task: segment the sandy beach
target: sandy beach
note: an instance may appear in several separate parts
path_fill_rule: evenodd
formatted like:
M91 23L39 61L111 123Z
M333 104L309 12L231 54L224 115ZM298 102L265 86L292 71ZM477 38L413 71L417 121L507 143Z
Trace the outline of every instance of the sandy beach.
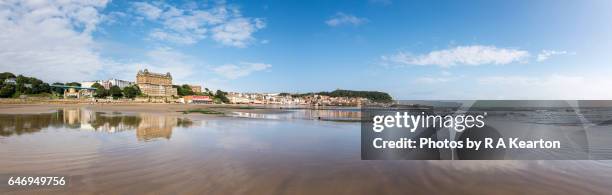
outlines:
M0 104L0 112L4 133L0 138L0 157L0 177L35 175L66 176L70 186L54 188L23 188L0 186L0 193L25 194L34 192L103 194L160 193L213 194L404 194L408 193L499 194L527 193L532 194L605 194L610 191L609 181L612 170L608 161L374 161L360 160L360 124L317 120L302 120L301 115L311 116L328 110L297 109L290 112L287 117L268 117L284 116L288 109L257 107L253 108L240 105L126 104ZM192 109L211 109L225 114L182 113ZM239 116L229 115L233 112L250 113Z
M234 105L230 104L225 105L211 104L171 104L149 103L151 104L143 103L132 103L96 104L87 104L83 103L79 104L59 104L44 103L40 104L0 104L0 114L26 114L49 113L54 112L62 108L91 108L99 111L110 112L143 112L166 113L175 113L192 109L209 109L226 113L234 111L237 111L253 113L279 113L287 111L279 108L265 107L262 105L246 105L238 104Z

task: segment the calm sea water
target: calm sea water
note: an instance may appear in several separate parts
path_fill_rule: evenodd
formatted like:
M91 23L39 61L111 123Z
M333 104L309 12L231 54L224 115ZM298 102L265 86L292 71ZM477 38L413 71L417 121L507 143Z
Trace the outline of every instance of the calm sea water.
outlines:
M418 193L486 194L499 193L609 194L612 189L612 161L360 161L360 123L311 120L320 118L355 118L360 116L354 111L323 111L297 110L281 114L255 114L244 112L236 112L230 117L214 117L188 116L179 114L99 112L90 108L69 108L45 114L0 115L0 193L28 193L45 192L62 194L83 193L121 194L142 193L172 194L177 193L208 194L395 194ZM9 177L30 175L63 176L68 177L68 186L28 188L9 186L5 183Z

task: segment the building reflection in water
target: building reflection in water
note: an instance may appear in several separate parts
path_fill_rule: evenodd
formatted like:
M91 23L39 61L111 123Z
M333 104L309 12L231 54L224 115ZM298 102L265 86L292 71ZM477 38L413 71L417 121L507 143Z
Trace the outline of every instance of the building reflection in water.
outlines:
M0 136L8 136L39 132L41 129L49 127L63 127L63 120L62 113L58 112L57 113L43 114L22 114L18 115L4 114L0 114Z
M360 110L356 109L319 109L315 110L307 109L300 110L294 110L290 112L278 113L262 113L240 112L233 112L231 116L238 117L250 118L267 119L281 119L285 120L296 119L306 119L310 120L314 119L333 120L357 120L361 119L361 114Z
M334 109L331 109L327 110L304 110L306 116L310 118L317 119L329 119L333 120L350 119L359 119L361 118L361 114L360 110L350 110Z
M138 140L145 141L160 138L171 139L173 127L188 127L194 124L192 121L186 118L180 118L176 116L170 116L159 114L140 113L132 115L127 115L120 113L113 113L97 112L83 108L72 108L70 109L61 109L54 113L36 114L0 114L0 136L8 136L39 132L47 127L76 129L97 131L110 133L135 130Z
M140 115L140 121L138 124L136 134L139 140L145 141L157 138L163 138L170 139L172 132L173 127L187 127L191 126L193 122L188 119L168 116L148 115Z

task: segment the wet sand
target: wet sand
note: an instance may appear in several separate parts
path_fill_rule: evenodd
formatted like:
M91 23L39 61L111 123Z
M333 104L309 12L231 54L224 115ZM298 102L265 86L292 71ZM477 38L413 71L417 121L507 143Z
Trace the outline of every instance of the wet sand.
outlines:
M55 120L63 125L49 125L38 131L24 134L0 137L0 178L4 181L6 177L33 174L70 176L69 186L55 189L31 189L11 188L0 184L0 194L24 194L46 192L54 194L133 194L137 193L154 194L235 194L608 194L612 189L612 161L360 161L359 123L344 123L310 120L272 120L215 116L198 114L183 114L177 111L193 108L209 108L216 105L154 105L0 105L0 113L10 116L37 113L52 113L63 108L61 118ZM281 109L244 109L214 108L224 111L239 110L243 112L253 111L275 113ZM176 118L189 118L194 123L189 125L178 125ZM97 120L86 118L97 112L111 113L98 116ZM136 124L128 123L127 116L137 116ZM88 124L99 124L96 130L88 130ZM112 127L105 127L117 119L122 122Z

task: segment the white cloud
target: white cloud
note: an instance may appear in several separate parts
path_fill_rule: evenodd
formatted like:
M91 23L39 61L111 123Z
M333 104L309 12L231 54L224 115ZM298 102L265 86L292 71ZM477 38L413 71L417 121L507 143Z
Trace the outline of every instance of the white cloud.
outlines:
M205 34L189 33L182 34L178 33L172 33L164 31L160 29L154 29L149 35L149 37L154 39L161 40L182 44L192 44L196 43L201 39L205 38Z
M236 79L242 77L247 76L254 72L261 71L268 69L272 67L270 64L260 63L253 63L243 62L239 64L241 65L228 64L220 66L217 67L213 69L214 72L229 79Z
M223 3L219 3L211 6L206 9L198 9L198 5L188 9L178 8L172 5L165 3L155 3L139 2L133 4L135 11L150 21L160 24L163 28L156 28L150 32L149 38L164 41L181 44L194 44L204 39L209 36L214 40L224 45L236 47L245 47L252 43L255 39L252 35L259 30L264 28L266 24L261 18L251 18L242 16L239 9L233 7L229 7Z
M173 78L173 83L180 84L195 82L202 82L193 76L198 75L198 60L192 56L187 55L179 51L169 47L158 47L145 52L145 57L143 60L134 62L118 62L112 61L107 63L108 65L101 72L102 78L115 78L129 80L135 80L135 77L138 70L147 69L152 72L163 73L170 72Z
M137 12L141 13L141 14L147 18L147 19L152 20L158 19L161 15L163 11L163 10L151 4L144 2L134 2L133 5Z
M243 18L237 18L215 27L213 30L213 39L223 44L243 48L241 47L246 47L247 43L251 42L254 38L250 35L256 31L266 26L265 25L262 20L256 19L254 24L247 19Z
M195 58L168 47L158 47L146 52L144 58L135 61L131 60L116 60L102 57L97 50L104 45L97 44L92 35L103 22L111 23L122 17L122 13L112 12L105 16L100 13L107 5L106 1L95 2L91 1L1 1L0 6L0 54L0 70L37 77L47 82L65 82L115 78L130 80L134 80L137 70L146 68L156 72L171 72L175 83L194 83L201 82L201 78L195 77L203 72L198 72L201 61ZM235 78L269 68L268 64L241 63L240 70L224 69L228 77ZM180 42L192 43L201 37L172 37L176 34L163 34L167 31L153 31L155 36ZM151 13L150 17L173 17L181 12L168 9L157 16ZM192 25L187 22L171 26L175 29L193 29ZM224 20L211 16L206 20L211 24L221 24ZM263 21L251 21L255 28L263 28ZM238 44L243 37L232 37L233 44ZM219 12L230 11L232 9L219 8ZM206 13L199 13L197 17L205 17ZM200 32L193 30L189 32ZM215 14L219 16L224 14Z
M98 12L106 6L107 1L19 1L3 1L0 5L0 28L2 32L0 36L0 70L37 77L50 82L57 81L74 81L93 77L106 63L94 49L94 43L92 39L92 32L96 30L97 25L102 21L102 15Z
M544 61L550 58L551 56L556 55L563 55L574 54L566 51L544 50L541 50L543 51L537 55L537 61L539 62Z
M102 17L103 23L109 24L109 25L117 23L121 18L124 18L128 16L129 15L124 12L118 11L112 11L105 15L100 16Z
M503 48L498 48L494 46L473 45L469 46L460 46L448 49L433 51L426 54L414 55L408 53L400 52L396 54L381 57L383 64L388 65L419 65L424 66L431 65L435 65L443 67L449 67L459 65L468 65L473 66L489 64L501 65L519 62L523 62L528 59L530 55L528 51L515 49Z
M367 22L368 20L369 19L357 17L353 15L340 12L338 12L324 23L328 24L327 25L334 27L344 25L349 25L358 26L363 24Z

